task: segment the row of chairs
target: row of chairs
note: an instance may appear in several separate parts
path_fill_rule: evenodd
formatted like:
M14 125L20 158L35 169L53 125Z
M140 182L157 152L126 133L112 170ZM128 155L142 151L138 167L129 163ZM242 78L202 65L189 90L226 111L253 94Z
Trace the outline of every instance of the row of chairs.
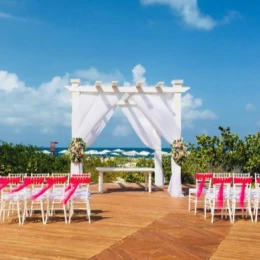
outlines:
M91 222L90 196L89 186L90 180L90 174L85 174L81 175L73 175L71 178L65 175L53 176L36 176L24 177L21 184L20 176L0 177L0 184L1 195L0 200L0 220L5 221L6 216L10 217L11 214L16 213L18 217L19 224L24 224L27 217L32 217L37 205L40 210L43 224L46 224L51 216L58 210L63 210L65 223L70 223L72 217L75 212L75 209L82 209L86 210L86 217L90 223ZM76 205L83 206L83 208Z
M234 222L236 213L239 208L242 212L242 216L244 216L244 210L248 213L253 223L253 214L256 223L258 218L258 212L260 201L260 174L255 174L255 187L252 189L253 177L248 173L198 173L195 175L196 183L196 187L189 189L189 212L191 209L191 204L194 203L194 214L197 214L197 208L200 197L203 195L204 203L204 219L209 209L211 213L211 222L214 223L214 215L216 210L221 210L221 217L223 218L224 212L228 213L231 222Z
M51 176L68 176L69 178L70 174L71 173L10 173L9 172L8 177L20 177L20 180L23 181L23 178L26 177L43 177L45 178Z

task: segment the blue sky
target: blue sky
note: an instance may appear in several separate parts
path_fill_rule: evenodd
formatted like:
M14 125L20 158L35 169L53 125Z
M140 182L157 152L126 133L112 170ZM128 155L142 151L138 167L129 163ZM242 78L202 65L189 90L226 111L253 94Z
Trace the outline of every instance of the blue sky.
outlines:
M105 82L117 80L122 84L126 82L133 83L135 75L145 77L147 84L153 85L162 80L169 86L172 79L184 79L185 85L192 88L184 98L183 121L183 137L188 141L195 142L195 135L205 133L212 135L218 133L217 129L219 125L230 126L232 131L243 136L260 130L259 98L260 60L260 20L259 16L260 4L259 0L251 0L249 4L241 0L220 0L216 1L196 0L74 0L61 1L43 0L0 0L0 30L1 34L0 51L0 139L11 142L47 146L50 141L58 141L60 146L65 146L71 141L69 93L63 88L70 78L80 77L82 81L92 84L97 80ZM119 111L111 120L93 146L143 146Z

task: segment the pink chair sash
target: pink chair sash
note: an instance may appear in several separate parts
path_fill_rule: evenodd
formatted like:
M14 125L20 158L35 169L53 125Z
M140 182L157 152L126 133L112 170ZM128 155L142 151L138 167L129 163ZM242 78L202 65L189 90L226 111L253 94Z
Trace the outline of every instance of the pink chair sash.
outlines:
M16 188L11 190L10 193L14 193L20 191L30 185L35 184L42 184L44 181L44 177L25 177L24 180L23 184L20 185Z
M223 181L220 185L219 191L218 194L218 208L222 209L224 205L224 183Z
M75 192L80 183L76 183L72 185L67 195L62 202L64 204L66 204L70 199Z
M244 208L245 200L245 194L246 184L251 184L252 182L252 177L235 177L234 180L234 184L242 184L240 194L239 203L241 208Z
M206 179L208 179L212 178L213 174L211 173L196 173L195 178L197 179L201 179L201 181L197 191L196 197L199 198L200 198L201 194L202 194L204 186Z
M0 191L10 184L19 184L20 182L20 177L1 177L0 180Z
M0 186L0 190L4 189L10 182L8 179L2 179L1 182Z
M72 184L70 184L66 187L65 192L66 192L72 188Z
M70 183L66 190L66 191L70 191L68 193L62 202L64 204L66 204L68 202L75 192L77 188L80 184L89 184L90 182L90 176L79 175L77 176L72 176L70 179Z
M260 183L260 177L257 177L256 180L257 183Z
M30 197L32 198L30 199L35 200L42 195L48 190L55 184L61 184L66 182L67 177L65 176L60 176L58 177L47 177L46 179L47 183L48 184L39 191L35 194Z
M221 209L223 208L224 204L224 184L226 183L230 183L231 185L232 179L231 177L220 177L218 178L213 178L213 184L220 184L220 185L217 198L217 207Z

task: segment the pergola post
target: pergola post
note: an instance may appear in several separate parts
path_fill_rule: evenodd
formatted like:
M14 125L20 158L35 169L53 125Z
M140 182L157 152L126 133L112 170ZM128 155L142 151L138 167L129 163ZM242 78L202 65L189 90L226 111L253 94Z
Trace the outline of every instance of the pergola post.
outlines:
M177 125L179 128L181 134L181 106L182 102L181 101L181 97L183 85L183 80L173 80L172 83L173 87L175 91L174 93L173 104L173 111L175 114L176 121ZM179 139L181 137L180 135ZM179 90L181 91L178 91Z
M181 106L182 102L181 98L182 98L181 94L183 93L183 80L174 80L170 83L172 83L174 91L174 95L172 107L173 111L175 114L175 119L177 126L179 129L179 134L178 138L181 138ZM183 196L182 192L181 175L181 166L180 166L171 159L172 174L170 183L168 187L168 190L172 197L181 197ZM175 188L173 192L172 188L172 184ZM177 187L179 188L177 190L176 186Z
M79 164L71 163L71 174L79 174L83 173L83 163L77 163ZM75 110L77 103L78 97L80 96L80 92L74 91L70 93L72 93L72 100L71 98L72 106L72 115L75 111ZM80 85L80 79L71 79L70 81L72 89L73 88L78 88ZM72 138L76 137L78 136L74 136L74 125L72 120L72 129L71 127L72 133ZM73 116L72 119L73 121Z

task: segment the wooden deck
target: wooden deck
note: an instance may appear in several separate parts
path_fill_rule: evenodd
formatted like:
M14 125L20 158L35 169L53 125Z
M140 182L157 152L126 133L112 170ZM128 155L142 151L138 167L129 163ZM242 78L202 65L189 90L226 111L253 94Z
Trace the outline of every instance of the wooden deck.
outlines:
M91 198L92 206L92 223L88 224L83 214L78 214L70 225L65 224L62 215L53 219L48 225L42 225L40 217L36 215L23 226L10 219L1 225L0 241L1 259L47 259L91 259L95 260L140 259L232 259L260 259L260 223L253 224L248 220L239 220L233 225L227 220L216 219L216 223L210 224L210 219L204 220L201 212L195 215L187 210L187 197L181 198L171 198L165 190L158 190L152 193L145 192L139 185L107 184L103 186L108 191L103 194L96 194L97 186L93 185L91 189L94 193Z

